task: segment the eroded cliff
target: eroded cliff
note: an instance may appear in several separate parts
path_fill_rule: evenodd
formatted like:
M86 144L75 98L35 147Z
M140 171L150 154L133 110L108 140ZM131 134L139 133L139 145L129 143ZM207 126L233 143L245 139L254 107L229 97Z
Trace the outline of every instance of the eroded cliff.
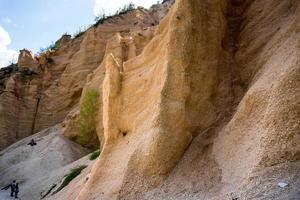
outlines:
M171 4L168 2L164 4L154 6L149 10L141 8L123 13L122 15L111 17L105 20L100 24L96 24L92 26L82 34L72 40L70 35L63 35L55 44L55 48L35 57L26 49L20 51L16 72L11 72L9 77L3 80L3 88L1 92L0 103L1 114L0 121L2 138L0 142L0 150L25 137L62 122L71 110L75 112L79 110L79 103L83 88L86 82L87 76L97 69L104 57L107 41L117 33L131 34L135 34L138 41L136 45L131 47L135 49L134 53L140 53L147 42L141 34L144 32L151 32L168 10ZM71 134L66 133L67 136Z
M277 0L177 0L165 17L161 20L171 4L159 6L154 10L132 12L128 14L129 18L113 18L96 28L90 28L83 37L66 43L64 48L52 54L57 54L61 51L72 52L60 54L69 58L59 77L57 85L49 85L39 103L45 105L36 111L34 130L36 131L62 121L69 114L63 123L65 136L75 140L78 135L74 127L80 115L79 111L90 91L94 91L98 93L95 121L95 131L100 142L101 155L92 166L87 169L69 185L47 199L72 199L81 200L104 199L243 199L298 199L300 195L300 101L300 2L296 0L281 1ZM286 188L278 187L279 182L289 183ZM64 59L48 56L56 63ZM53 120L47 111L56 113ZM91 142L97 138L92 137Z
M187 196L191 198L213 198L217 199L234 198L251 199L263 198L282 199L299 197L299 178L297 174L299 170L299 46L299 3L295 1L284 2L275 0L263 1L197 1L179 0L175 4L169 14L160 24L155 36L139 56L126 60L123 55L127 53L122 48L116 49L112 56L105 62L106 72L103 84L103 109L104 143L103 152L91 171L90 178L76 199L156 199L183 198ZM288 193L280 192L276 183L288 176L295 182ZM119 35L115 37L113 42L121 44L124 37ZM265 179L276 175L275 181L271 184ZM260 189L264 184L271 190ZM270 15L269 10L275 10ZM191 170L190 165L196 165Z

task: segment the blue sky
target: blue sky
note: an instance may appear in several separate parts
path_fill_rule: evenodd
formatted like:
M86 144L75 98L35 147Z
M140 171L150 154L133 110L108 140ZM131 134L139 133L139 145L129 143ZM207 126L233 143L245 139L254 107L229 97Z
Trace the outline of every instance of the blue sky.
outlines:
M74 34L80 27L85 27L93 23L94 23L95 14L104 10L105 14L114 13L117 9L130 2L134 3L141 6L148 7L158 1L156 0L0 0L0 67L6 66L11 60L16 59L18 53L20 49L26 48L35 53L42 47L45 47L54 42L64 33Z

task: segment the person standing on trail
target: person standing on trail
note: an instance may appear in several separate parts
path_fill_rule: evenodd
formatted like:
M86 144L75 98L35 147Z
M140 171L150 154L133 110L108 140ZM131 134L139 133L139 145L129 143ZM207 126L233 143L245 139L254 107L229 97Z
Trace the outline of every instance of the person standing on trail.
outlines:
M2 188L1 190L8 190L10 187L11 191L11 195L9 196L13 197L14 189L14 187L12 183L10 183L10 184Z
M15 199L19 198L18 197L19 190L19 186L17 182L15 185L14 191L15 193Z
M15 180L12 180L14 181L0 190L6 190L10 188L11 192L10 196L13 197L17 198L17 194L19 191L18 182L17 184Z
M9 185L11 190L11 192L10 196L13 197L14 197L15 188L16 182L14 179L13 182Z

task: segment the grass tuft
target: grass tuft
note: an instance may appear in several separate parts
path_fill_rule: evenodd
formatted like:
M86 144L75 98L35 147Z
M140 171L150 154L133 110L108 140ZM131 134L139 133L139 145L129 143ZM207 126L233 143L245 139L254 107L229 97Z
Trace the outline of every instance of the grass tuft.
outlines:
M92 26L97 27L99 25L105 23L103 22L113 17L125 14L133 10L135 10L136 6L134 5L136 4L130 3L126 5L125 5L121 8L118 9L114 14L106 16L103 10L102 13L103 14L97 14L99 15L95 17L95 24Z
M94 18L95 23L89 27L79 28L73 36L73 39L75 39L79 38L84 35L87 31L89 29L92 27L96 27L101 24L102 24L107 20L113 18L113 17L125 14L131 11L136 9L136 8L135 4L131 3L125 5L121 8L118 9L114 14L106 15L103 9L102 9L101 13L100 13ZM138 7L138 9L141 9L141 7Z
M79 37L83 36L86 32L88 28L79 28L75 34L73 35L73 39L79 38Z
M81 171L87 167L86 165L82 165L84 166L80 166L76 168L72 169L70 173L66 175L64 180L63 181L63 182L57 190L53 193L52 194L52 195L58 192L68 185L69 183L81 173Z
M99 157L99 156L101 152L99 148L98 150L96 150L93 152L91 154L89 158L90 160L94 160Z

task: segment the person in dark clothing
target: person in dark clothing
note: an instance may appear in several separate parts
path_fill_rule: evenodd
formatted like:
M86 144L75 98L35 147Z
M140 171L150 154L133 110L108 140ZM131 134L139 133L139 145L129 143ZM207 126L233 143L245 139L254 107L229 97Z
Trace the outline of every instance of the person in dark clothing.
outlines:
M31 141L26 145L34 146L38 144L33 140L35 139L31 139Z
M19 189L18 183L16 183L15 186L14 190L15 194L15 199L19 198L18 197Z
M11 193L11 195L9 196L14 197L15 188L16 182L14 179L13 181L10 185Z
M16 185L16 181L15 180L10 184L1 189L2 190L7 190L9 187L11 189L11 193L10 196L13 197L14 197Z

